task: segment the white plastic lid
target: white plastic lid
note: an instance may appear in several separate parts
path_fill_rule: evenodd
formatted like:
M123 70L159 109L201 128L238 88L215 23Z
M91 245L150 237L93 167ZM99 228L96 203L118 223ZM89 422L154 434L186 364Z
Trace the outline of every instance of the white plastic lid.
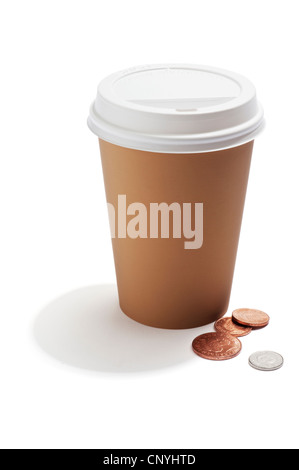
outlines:
M99 84L96 98L90 109L88 120L88 126L98 137L114 144L130 148L154 152L177 153L197 153L233 147L252 140L261 130L264 124L263 111L257 100L255 89L252 83L242 76L232 72L206 66L172 64L168 65L151 65L132 68L110 75Z

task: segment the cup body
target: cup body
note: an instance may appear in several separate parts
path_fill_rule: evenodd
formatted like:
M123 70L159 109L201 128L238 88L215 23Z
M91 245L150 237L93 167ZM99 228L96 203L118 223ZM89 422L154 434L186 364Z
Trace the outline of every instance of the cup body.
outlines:
M215 321L226 313L230 296L253 145L253 140L238 146L222 150L190 154L162 153L130 149L99 139L107 201L112 222L112 240L120 306L123 312L134 320L149 326L173 329L198 327ZM169 230L163 233L162 212L158 212L158 231L153 229L154 217L150 209L162 203L166 206L180 208L181 218L179 222L174 213L169 209ZM198 229L197 242L192 244L190 229L185 237L184 213L191 214L190 228ZM142 228L132 219L139 215L147 216Z

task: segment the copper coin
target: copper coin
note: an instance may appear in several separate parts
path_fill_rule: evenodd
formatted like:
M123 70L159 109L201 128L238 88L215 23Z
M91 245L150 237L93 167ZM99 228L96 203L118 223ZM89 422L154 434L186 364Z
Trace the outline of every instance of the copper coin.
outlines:
M232 335L232 336L241 337L245 336L251 333L252 329L252 328L239 325L233 322L231 317L225 317L227 318L222 318L216 321L214 326L217 332L219 332Z
M270 320L269 316L264 312L254 309L243 308L233 311L232 316L233 320L239 324L244 326L248 326L254 328L260 328L264 327L268 325Z
M210 333L204 334L199 336L194 339L192 344L192 348L195 353L203 358L218 361L226 360L231 359L237 356L240 352L242 348L241 342L237 338L227 334L217 332L215 333Z

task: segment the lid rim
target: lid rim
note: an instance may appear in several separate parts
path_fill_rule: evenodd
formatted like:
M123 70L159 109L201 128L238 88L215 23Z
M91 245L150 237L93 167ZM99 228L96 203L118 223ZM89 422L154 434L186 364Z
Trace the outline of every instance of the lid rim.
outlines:
M264 119L261 120L258 126L249 133L245 133L232 139L229 135L227 139L212 140L206 140L204 143L188 139L184 145L181 141L178 145L170 145L169 142L165 143L158 142L158 139L154 142L147 138L147 141L141 141L136 138L134 141L130 138L120 137L116 134L110 134L106 132L96 132L92 120L88 117L87 122L89 129L100 139L115 145L134 150L145 151L154 153L177 154L187 154L206 153L237 147L253 140L264 130L266 124ZM134 137L137 137L137 132Z

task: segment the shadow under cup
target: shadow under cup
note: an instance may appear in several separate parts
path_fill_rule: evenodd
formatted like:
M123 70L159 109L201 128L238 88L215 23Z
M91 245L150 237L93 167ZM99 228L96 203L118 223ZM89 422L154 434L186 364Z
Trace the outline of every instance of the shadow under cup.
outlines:
M198 327L215 321L227 312L234 270L253 145L253 141L223 150L197 153L160 153L127 148L99 139L107 201L112 208L112 239L120 306L123 312L136 321L154 327L177 329ZM181 217L179 230L180 238L174 224L175 214L171 209L167 212L169 226L169 237L162 238L162 211L158 211L159 237L151 237L153 218L150 207L163 203L169 206L175 203ZM193 240L185 235L184 212L190 210L191 216L190 228L199 231L200 243L185 243ZM129 236L128 225L133 219L136 237ZM130 207L144 207L143 212L131 210ZM196 208L201 210L201 217L196 218ZM119 207L120 199L122 195L123 207Z

